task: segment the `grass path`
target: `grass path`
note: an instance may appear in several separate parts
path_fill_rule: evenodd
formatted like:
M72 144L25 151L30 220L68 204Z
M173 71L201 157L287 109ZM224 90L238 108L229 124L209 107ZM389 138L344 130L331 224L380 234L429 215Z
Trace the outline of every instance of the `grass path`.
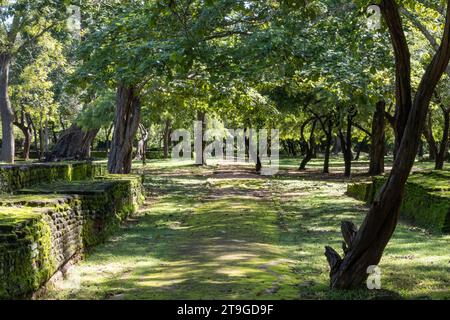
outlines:
M347 218L359 224L366 210L359 202L345 196L345 183L337 180L314 181L295 174L288 174L268 179L251 174L241 168L198 169L194 167L150 169L146 173L145 185L149 193L147 203L137 217L127 222L110 241L93 249L84 260L69 271L64 279L55 281L43 298L52 299L269 299L369 298L375 296L397 296L398 293L405 297L440 298L450 297L450 259L448 252L450 237L428 234L407 225L400 226L382 262L384 291L333 292L328 289L328 268L323 253L324 245L329 244L339 247L339 222Z

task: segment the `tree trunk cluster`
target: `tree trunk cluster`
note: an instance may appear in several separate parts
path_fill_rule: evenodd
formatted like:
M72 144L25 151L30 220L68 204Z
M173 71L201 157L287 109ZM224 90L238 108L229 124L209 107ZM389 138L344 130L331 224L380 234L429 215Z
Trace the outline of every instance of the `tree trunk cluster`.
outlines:
M350 222L342 222L341 227L343 238L343 258L332 247L326 247L325 253L330 267L330 284L332 288L341 289L357 288L362 287L367 276L367 271L369 266L378 264L387 245L396 227L400 208L402 201L406 182L414 162L425 123L431 99L438 82L448 65L450 57L450 0L447 1L446 20L444 31L439 48L425 72L413 100L411 89L410 64L410 55L397 4L394 0L382 0L380 4L381 11L389 30L396 60L396 85L397 107L397 139L396 143L398 147L391 174L372 205L359 230Z

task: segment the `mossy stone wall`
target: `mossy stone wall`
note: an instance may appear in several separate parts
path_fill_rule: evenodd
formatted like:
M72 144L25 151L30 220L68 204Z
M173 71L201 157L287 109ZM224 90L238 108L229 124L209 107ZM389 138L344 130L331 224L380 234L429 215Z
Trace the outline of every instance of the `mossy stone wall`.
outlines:
M405 194L402 204L401 211L401 216L406 218L414 223L431 231L442 232L446 233L450 232L450 173L437 171L423 172L411 175L406 183ZM372 182L362 182L349 184L347 190L347 194L371 205L387 178L385 177L374 177Z
M0 193L11 193L20 189L29 187L36 184L44 182L81 180L88 179L92 179L98 176L106 173L106 169L104 165L87 162L82 162L80 163L49 163L14 165L4 165L0 166Z
M132 175L126 176L113 176L107 175L101 178L68 182L60 181L44 184L39 184L27 189L20 190L17 195L0 198L0 299L23 298L29 296L46 282L53 274L76 254L82 252L84 248L95 245L103 241L124 219L137 210L143 199L141 177ZM80 177L88 174L85 168L75 167L80 172Z

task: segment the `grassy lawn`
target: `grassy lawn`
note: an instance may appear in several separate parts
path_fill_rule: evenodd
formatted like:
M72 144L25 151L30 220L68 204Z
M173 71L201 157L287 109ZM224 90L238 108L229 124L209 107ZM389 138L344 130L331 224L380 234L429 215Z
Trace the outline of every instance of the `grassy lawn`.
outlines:
M95 248L88 253L86 259L72 268L64 279L56 280L42 298L97 299L322 299L389 298L450 299L450 235L430 234L405 222L401 222L380 263L382 274L382 290L332 291L328 288L328 267L324 254L324 245L331 245L337 249L341 246L340 221L344 219L360 224L367 210L362 203L345 195L347 182L338 173L344 165L337 159L332 160L332 174L325 176L320 175L320 160L313 161L308 172L297 173L298 160L284 159L281 164L282 170L276 177L262 177L252 174L250 168L218 166L198 168L187 163L182 166L163 161L152 161L146 166L137 165L135 169L145 175L145 186L148 193L146 204L137 216L126 223L108 242ZM368 163L363 160L356 165L355 172L363 171ZM419 163L418 169L427 168L428 164Z

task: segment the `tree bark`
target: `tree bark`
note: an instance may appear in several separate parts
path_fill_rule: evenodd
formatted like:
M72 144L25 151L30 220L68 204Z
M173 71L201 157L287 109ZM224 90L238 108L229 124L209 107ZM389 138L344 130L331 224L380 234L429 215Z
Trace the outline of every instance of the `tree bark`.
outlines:
M354 161L359 161L361 153L361 150L363 146L366 142L367 141L367 137L363 137L365 138L360 142L357 143L355 148L355 152Z
M305 170L307 164L313 157L315 141L315 137L314 135L317 122L317 120L309 119L302 125L300 132L301 134L301 138L305 143L304 142L305 150L305 155L300 164L299 169L300 170ZM309 140L307 142L304 136L304 131L307 124L312 121L314 121L312 123Z
M46 161L52 161L75 160L86 159L90 158L90 154L91 146L99 130L100 129L94 129L85 131L76 124L72 124L72 126L62 133L57 142L52 149L52 150L46 157Z
M14 133L13 131L14 113L10 101L8 93L9 79L10 66L11 62L11 57L7 54L0 54L0 112L2 124L2 145L0 157L0 161L10 163L14 163L15 147Z
M398 7L395 0L382 0L380 6L382 9L382 13L386 22L387 23L394 51L396 71L396 102L394 118L395 120L394 130L395 136L395 147L394 154L397 154L408 119L409 114L412 107L412 103L411 72L410 53L407 42L405 35L404 37L402 22L399 14Z
M201 152L196 153L196 161L199 165L204 166L206 165L206 160L204 156L204 152L206 147L206 143L204 140L204 135L206 131L206 113L203 111L198 110L197 115L197 121L201 121L202 123L202 128L201 126L202 131L201 133L202 137L201 146ZM246 139L246 144L247 142L247 137Z
M23 151L22 156L25 161L28 161L30 158L30 154L31 144L32 130L31 132L30 128L27 128L22 131L24 136L23 149Z
M385 100L380 100L376 105L376 110L373 117L372 126L371 141L370 156L369 175L379 175L384 173L385 139Z
M326 141L324 158L323 173L328 174L329 172L329 164L330 160L332 143L333 137L332 132L333 128L333 124L331 119L328 119L326 125L322 123L326 137Z
M29 120L29 116L27 113L27 116L23 110L21 110L21 113L19 118L16 114L15 118L14 125L18 127L22 132L24 136L23 149L22 156L25 161L28 161L30 157L30 153L32 136L33 132L32 127Z
M443 170L444 166L445 159L448 149L449 142L450 126L450 108L445 108L441 106L444 118L444 126L441 140L439 145L439 149L436 155L435 168L435 170Z
M348 114L347 119L347 124L346 133L344 134L340 128L339 131L339 136L341 141L342 149L345 165L345 169L344 173L345 177L350 177L351 175L351 169L353 157L352 148L352 129L354 114Z
M435 161L437 156L438 150L437 144L432 130L432 116L431 109L427 117L427 121L423 131L423 134L427 142L429 151L429 160L431 160Z
M419 146L418 155L420 159L423 159L424 153L424 143L422 139L421 139L419 143Z
M331 247L326 247L326 255L331 269L330 276L330 283L332 288L343 289L357 288L362 286L367 276L367 268L371 265L377 265L382 257L383 252L393 233L397 224L399 212L403 197L406 182L414 162L418 149L420 137L423 131L430 102L436 86L447 66L450 58L450 0L447 1L446 21L440 47L424 74L418 88L413 103L410 88L410 82L401 79L410 79L409 75L399 74L404 71L409 72L409 51L406 41L397 5L393 0L381 0L381 10L389 29L396 57L396 63L401 64L404 68L397 67L396 76L399 82L405 82L399 87L397 95L401 98L399 106L403 114L412 105L407 114L407 121L401 136L402 137L390 176L372 205L359 230L351 227L352 223L343 223L341 228L344 236L344 259Z
M257 154L256 158L255 170L257 174L260 174L262 169L262 164L259 154Z
M140 99L136 94L134 87L121 84L119 84L117 91L116 110L114 124L114 132L112 141L112 145L108 160L108 169L110 173L121 174L127 174L131 172L133 147L133 144L140 121L141 107Z

